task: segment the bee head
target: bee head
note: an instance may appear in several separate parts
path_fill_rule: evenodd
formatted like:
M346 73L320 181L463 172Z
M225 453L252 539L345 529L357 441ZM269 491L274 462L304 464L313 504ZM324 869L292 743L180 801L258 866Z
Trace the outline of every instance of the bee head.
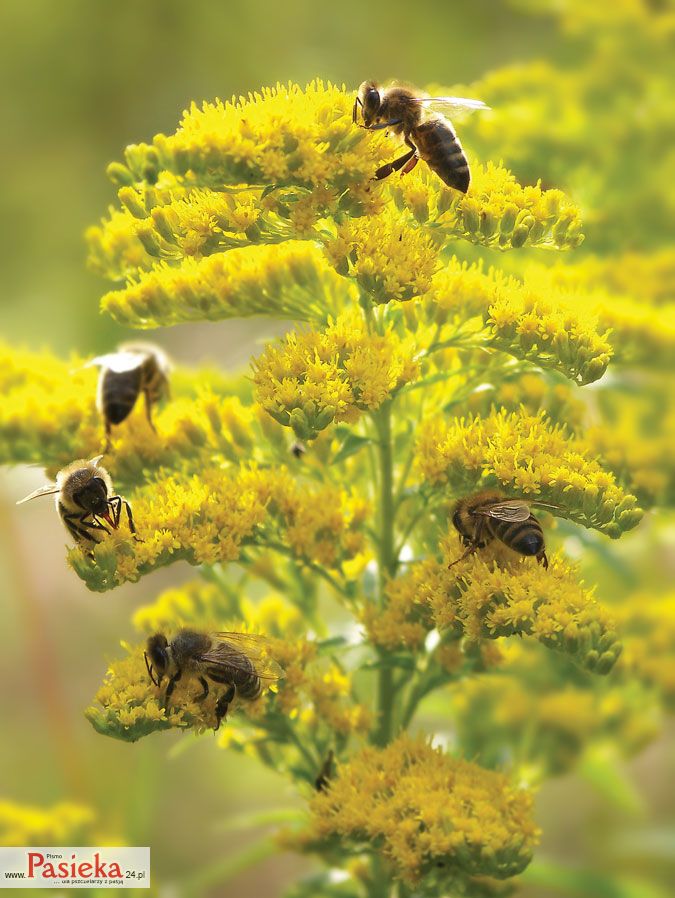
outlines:
M145 656L146 665L149 674L155 685L159 684L166 673L169 665L168 639L162 634L158 633L148 638Z
M89 479L85 484L73 491L72 498L83 510L110 521L110 516L108 500L108 490L105 482L102 477L94 476Z
M365 81L361 85L357 94L362 106L363 122L366 127L370 127L377 118L379 114L382 101L381 94L374 81Z

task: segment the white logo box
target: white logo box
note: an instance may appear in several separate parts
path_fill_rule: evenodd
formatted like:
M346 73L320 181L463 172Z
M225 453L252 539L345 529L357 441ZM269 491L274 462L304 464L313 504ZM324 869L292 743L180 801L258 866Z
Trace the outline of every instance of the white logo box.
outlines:
M0 847L0 889L73 888L150 888L150 847L52 847Z

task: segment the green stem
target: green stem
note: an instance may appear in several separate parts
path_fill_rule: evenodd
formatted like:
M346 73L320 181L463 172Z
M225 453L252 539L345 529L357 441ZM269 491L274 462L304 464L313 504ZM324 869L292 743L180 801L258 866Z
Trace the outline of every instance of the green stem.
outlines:
M383 404L373 418L378 435L379 489L378 542L379 595L381 606L385 600L385 591L387 582L395 573L397 561L394 543L394 526L395 522L393 462L391 401ZM379 724L374 737L376 744L385 745L390 741L392 733L394 689L393 672L390 667L383 666L379 672L377 705ZM381 651L381 660L386 660L386 653Z

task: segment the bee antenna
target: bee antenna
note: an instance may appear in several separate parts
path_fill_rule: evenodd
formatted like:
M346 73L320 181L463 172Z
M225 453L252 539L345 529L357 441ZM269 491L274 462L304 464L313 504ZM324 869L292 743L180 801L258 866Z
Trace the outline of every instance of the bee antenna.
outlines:
M147 653L148 652L144 652L144 657L147 670L152 682L155 686L159 687L159 681L155 678L151 664L150 665Z

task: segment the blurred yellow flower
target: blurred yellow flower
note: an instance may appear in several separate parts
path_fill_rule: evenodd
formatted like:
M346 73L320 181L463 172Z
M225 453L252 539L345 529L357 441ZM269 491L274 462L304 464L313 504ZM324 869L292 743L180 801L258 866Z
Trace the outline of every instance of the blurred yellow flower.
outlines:
M311 824L297 839L305 848L319 850L335 838L357 849L372 843L392 865L396 877L412 885L425 873L435 870L440 876L458 874L471 875L482 874L504 879L526 868L539 833L531 818L532 799L530 795L513 787L505 776L483 769L472 763L447 755L424 740L402 736L383 749L366 747L339 766L326 791L316 794L310 802Z

